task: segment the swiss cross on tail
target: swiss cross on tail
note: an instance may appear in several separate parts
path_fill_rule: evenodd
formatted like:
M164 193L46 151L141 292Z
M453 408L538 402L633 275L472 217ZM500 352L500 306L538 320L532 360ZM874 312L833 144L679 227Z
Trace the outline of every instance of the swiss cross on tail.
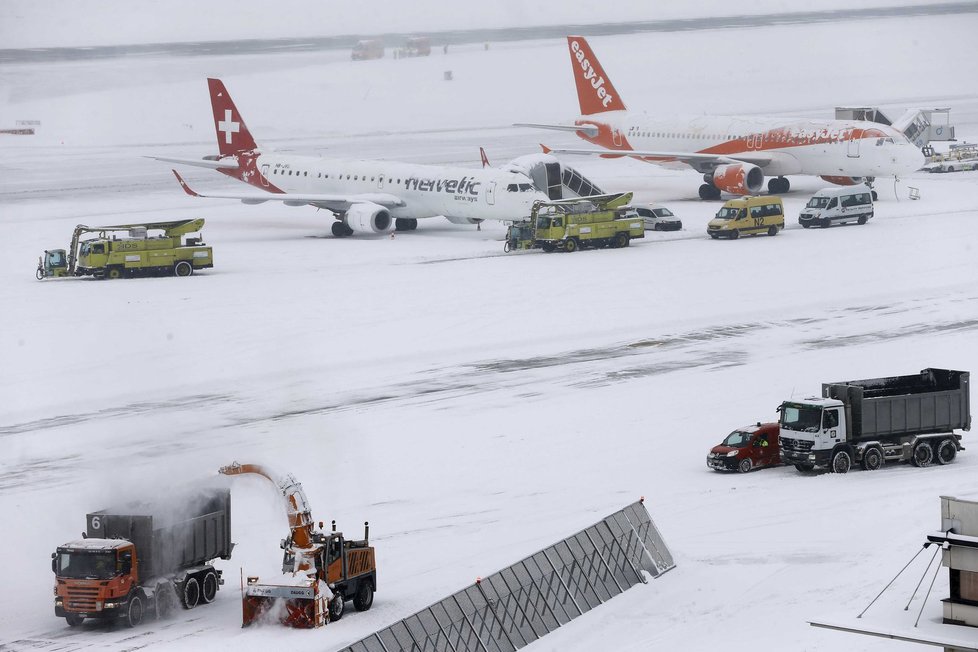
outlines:
M585 38L578 36L567 36L569 51L577 89L579 102L582 115L590 115L610 111L626 110L626 108L594 54Z
M221 80L209 78L208 83L219 150L221 156L228 156L255 150L257 146Z

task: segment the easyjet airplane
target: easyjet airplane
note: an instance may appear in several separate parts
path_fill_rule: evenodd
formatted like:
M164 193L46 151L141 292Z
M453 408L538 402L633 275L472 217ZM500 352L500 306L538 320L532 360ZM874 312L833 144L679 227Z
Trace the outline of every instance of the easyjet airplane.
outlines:
M510 221L529 218L534 201L550 198L533 183L530 175L540 162L540 154L516 160L501 168L471 169L384 161L342 160L261 152L222 82L217 79L207 79L220 155L197 159L154 157L158 160L213 169L258 188L262 193L197 193L173 170L185 192L195 197L238 199L247 204L278 201L290 206L310 205L331 211L338 220L331 226L334 236L416 229L419 218L442 216L456 224L476 224L486 219Z
M658 118L628 110L585 39L579 36L568 36L567 41L582 115L571 125L525 124L517 125L576 132L581 138L605 149L552 149L554 153L585 154L615 157L609 150L668 167L690 167L703 174L705 183L698 188L701 199L717 199L722 191L734 194L753 194L761 190L765 176L769 177L768 192L786 193L791 185L785 175L817 175L829 182L841 185L854 185L881 176L899 177L918 170L925 162L921 151L898 130L890 126L863 121L817 120L767 117L698 116L694 117Z

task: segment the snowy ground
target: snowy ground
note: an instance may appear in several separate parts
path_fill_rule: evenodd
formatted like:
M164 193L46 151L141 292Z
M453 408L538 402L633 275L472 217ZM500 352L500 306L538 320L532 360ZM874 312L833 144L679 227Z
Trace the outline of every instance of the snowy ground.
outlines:
M706 451L735 426L772 418L780 400L817 391L822 381L914 372L928 366L978 370L978 268L974 224L978 216L978 172L879 181L881 199L870 225L804 231L794 222L778 237L711 242L704 226L718 205L695 200L699 176L631 162L572 161L601 185L665 203L684 219L683 232L650 235L625 251L502 255L503 226L463 227L432 219L396 238L331 238L328 217L310 209L195 201L180 193L166 166L139 157L144 154L203 155L214 150L204 76L223 76L256 137L269 147L332 155L477 165L480 144L496 164L534 149L534 142L577 144L572 138L515 130L511 122L565 120L577 110L563 41L539 41L412 60L352 63L332 54L122 60L1 67L0 123L41 119L38 136L2 140L0 214L8 245L0 263L0 508L5 591L0 592L0 649L337 649L644 496L679 565L660 580L635 588L528 649L888 650L912 646L810 628L808 619L851 620L939 526L939 497L978 490L978 448L971 442L952 467L799 476L792 468L722 476L705 468ZM221 563L229 582L215 604L134 630L87 625L73 631L53 616L49 552L82 530L84 514L130 496L165 493L234 460L270 464L302 480L317 516L355 535L369 519L380 571L375 607L315 632L240 628L238 574L274 574L287 524L273 493L257 481L236 479L232 486L234 559ZM782 113L828 116L837 104L950 106L961 139L978 138L978 64L969 45L977 14L957 16L591 39L627 104L668 112ZM190 217L205 216L217 267L188 279L34 281L33 268L42 249L65 245L73 225ZM921 564L859 622L909 632L921 600L901 610L923 570ZM947 577L942 573L921 620L926 632L937 633ZM793 217L822 181L798 177L784 203ZM202 188L234 187L215 174L197 170L187 178ZM909 201L907 186L920 188L921 201Z

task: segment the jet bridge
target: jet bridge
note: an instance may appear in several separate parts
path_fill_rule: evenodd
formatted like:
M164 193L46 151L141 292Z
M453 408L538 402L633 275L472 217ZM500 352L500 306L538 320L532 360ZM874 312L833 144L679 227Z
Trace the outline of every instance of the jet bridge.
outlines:
M575 169L563 163L552 155L542 153L519 157L508 164L507 169L513 172L522 173L529 177L540 191L546 193L550 200L555 200L604 195L604 191Z
M932 108L909 108L899 119L891 120L877 107L835 107L835 117L839 120L863 120L891 126L905 134L910 141L919 147L926 147L930 142L955 140L955 128L950 122L949 113L950 107Z

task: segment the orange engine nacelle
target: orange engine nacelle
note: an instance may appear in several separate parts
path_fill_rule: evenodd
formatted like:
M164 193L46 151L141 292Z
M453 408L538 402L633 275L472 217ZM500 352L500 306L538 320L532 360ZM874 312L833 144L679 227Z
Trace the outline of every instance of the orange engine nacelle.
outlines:
M865 182L865 177L829 176L822 175L820 178L832 184L843 186L848 186L857 185Z
M758 166L747 163L737 163L718 166L713 172L708 181L713 183L717 188L728 193L741 195L754 194L762 189L764 178L763 172Z

